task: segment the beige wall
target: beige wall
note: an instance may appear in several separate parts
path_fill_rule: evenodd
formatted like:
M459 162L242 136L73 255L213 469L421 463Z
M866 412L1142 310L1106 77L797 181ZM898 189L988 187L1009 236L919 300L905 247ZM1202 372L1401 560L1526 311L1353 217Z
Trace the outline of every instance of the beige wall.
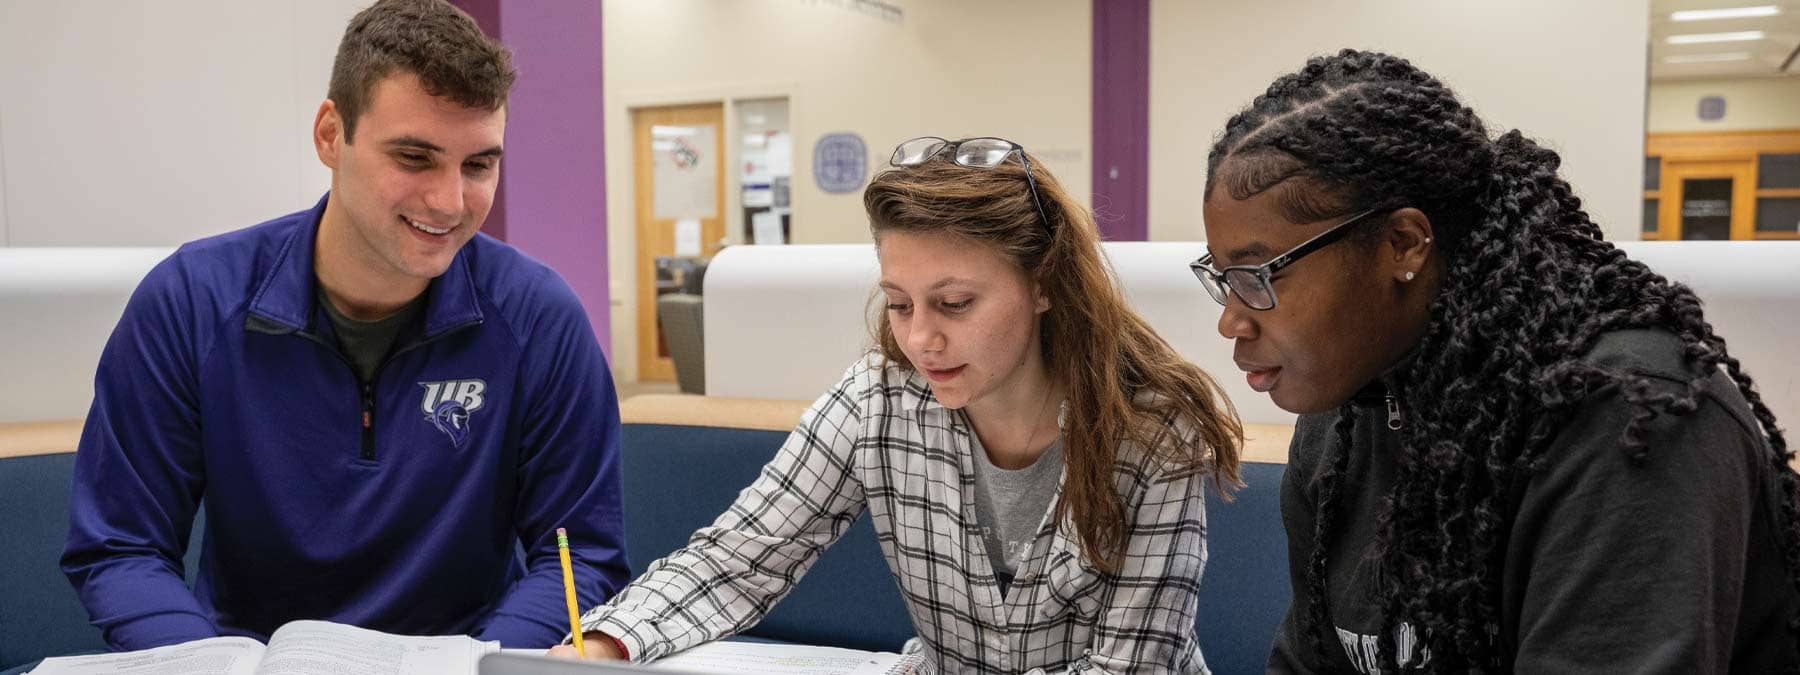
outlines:
M1448 83L1498 131L1517 127L1562 152L1565 174L1611 238L1638 238L1649 12L1645 0L1518 0L1504 3L1463 0L1374 0L1332 3L1297 0L1268 0L1253 3L1216 0L1152 0L1150 231L1155 240L1203 239L1198 193L1205 176L1205 153L1226 120L1280 74L1299 68L1310 55L1331 53L1342 47L1379 49L1401 54Z
M1678 80L1654 82L1649 87L1648 132L1732 131L1800 128L1800 77L1709 80ZM1726 99L1725 118L1715 121L1701 121L1698 117L1698 103L1703 96L1722 96Z
M907 0L899 23L855 12L846 0L605 0L608 218L614 305L614 367L623 380L635 379L635 246L629 109L635 106L776 96L791 97L795 146L793 237L796 244L867 241L859 194L829 195L817 190L810 169L812 145L824 133L850 130L863 136L877 165L896 141L915 135L1001 134L1027 145L1080 196L1091 192L1091 18L1089 0ZM1648 10L1644 0L1477 2L1466 0L1381 0L1333 4L1295 0L1241 3L1216 0L1153 0L1151 30L1150 237L1157 240L1203 239L1197 193L1204 180L1204 154L1226 119L1278 75L1301 66L1306 57L1350 46L1397 51L1449 82L1498 131L1518 127L1563 153L1565 173L1613 238L1636 239L1640 207ZM727 203L735 203L735 172L727 172ZM741 227L733 213L727 227L735 240Z
M794 243L860 242L869 240L859 192L834 195L818 190L811 171L813 144L826 133L849 131L864 137L872 165L883 165L896 142L918 135L1001 135L1027 146L1077 195L1090 194L1091 8L1089 0L909 0L891 3L905 10L899 23L858 12L845 0L605 0L604 21L608 221L613 300L613 367L622 380L636 379L635 238L630 107L739 98L790 96L795 147L792 229ZM736 211L736 171L727 171L727 212ZM726 223L735 239L741 227L735 214Z
M315 204L329 186L329 172L318 160L308 136L315 112L323 100L338 41L350 16L371 0L198 0L164 3L91 0L44 2L0 0L0 168L0 246L168 246L253 224Z

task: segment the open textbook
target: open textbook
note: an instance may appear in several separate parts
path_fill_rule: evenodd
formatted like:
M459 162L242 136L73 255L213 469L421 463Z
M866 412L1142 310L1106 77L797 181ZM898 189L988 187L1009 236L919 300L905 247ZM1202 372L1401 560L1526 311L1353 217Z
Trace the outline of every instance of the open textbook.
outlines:
M102 655L48 658L29 675L338 675L348 673L372 675L476 675L480 656L500 650L497 642L481 642L465 636L414 637L393 635L331 622L305 620L288 623L272 634L266 646L252 639L240 637L213 638L146 650Z

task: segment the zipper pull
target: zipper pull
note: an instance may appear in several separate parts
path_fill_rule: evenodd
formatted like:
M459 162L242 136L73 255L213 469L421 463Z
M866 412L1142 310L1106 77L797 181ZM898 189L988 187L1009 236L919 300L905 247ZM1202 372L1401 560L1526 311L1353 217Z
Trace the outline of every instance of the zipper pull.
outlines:
M364 429L368 429L372 428L372 417L373 399L371 387L367 384L363 384L362 389L362 424Z
M1387 425L1390 430L1400 430L1403 426L1399 403L1396 397L1390 394L1385 397L1388 412Z
M361 437L362 445L360 455L362 459L372 461L374 457L374 442L373 419L374 401L372 384L364 383L362 387L362 424Z

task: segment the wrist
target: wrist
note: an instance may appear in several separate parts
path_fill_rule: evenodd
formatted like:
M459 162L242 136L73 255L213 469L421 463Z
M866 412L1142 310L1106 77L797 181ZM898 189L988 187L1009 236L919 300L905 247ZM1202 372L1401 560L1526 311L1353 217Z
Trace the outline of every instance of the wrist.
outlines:
M621 640L609 634L599 631L589 631L583 634L584 640L595 648L601 649L601 655L610 656L625 660L630 660L629 650ZM608 649L614 653L607 654Z

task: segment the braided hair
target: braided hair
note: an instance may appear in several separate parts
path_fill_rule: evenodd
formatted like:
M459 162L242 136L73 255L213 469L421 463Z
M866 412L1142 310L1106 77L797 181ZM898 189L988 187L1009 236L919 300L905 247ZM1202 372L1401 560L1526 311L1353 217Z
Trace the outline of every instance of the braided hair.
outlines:
M1705 319L1697 296L1610 245L1558 171L1560 157L1515 130L1493 139L1479 118L1442 83L1398 56L1346 49L1280 78L1229 122L1208 156L1207 198L1220 186L1238 201L1292 182L1274 195L1276 206L1292 222L1310 222L1356 211L1416 208L1428 217L1445 260L1442 286L1432 304L1423 338L1393 370L1400 395L1434 403L1414 409L1402 434L1403 459L1378 519L1379 596L1385 626L1402 617L1418 629L1434 669L1462 671L1501 667L1510 659L1499 651L1501 555L1508 526L1508 491L1526 480L1558 431L1589 395L1616 385L1634 412L1619 440L1633 461L1646 461L1647 425L1659 415L1685 415L1697 409L1700 388L1721 367L1735 383L1758 421L1784 492L1781 542L1791 579L1800 587L1800 528L1795 517L1796 478L1785 438L1749 377ZM1676 334L1698 376L1676 392L1656 389L1642 376L1604 370L1581 359L1604 333L1648 327ZM1326 604L1326 562L1355 413L1345 405L1319 481L1313 558L1305 566L1311 601L1304 614L1308 643L1322 655L1335 644ZM1398 668L1391 631L1379 631L1383 668Z

